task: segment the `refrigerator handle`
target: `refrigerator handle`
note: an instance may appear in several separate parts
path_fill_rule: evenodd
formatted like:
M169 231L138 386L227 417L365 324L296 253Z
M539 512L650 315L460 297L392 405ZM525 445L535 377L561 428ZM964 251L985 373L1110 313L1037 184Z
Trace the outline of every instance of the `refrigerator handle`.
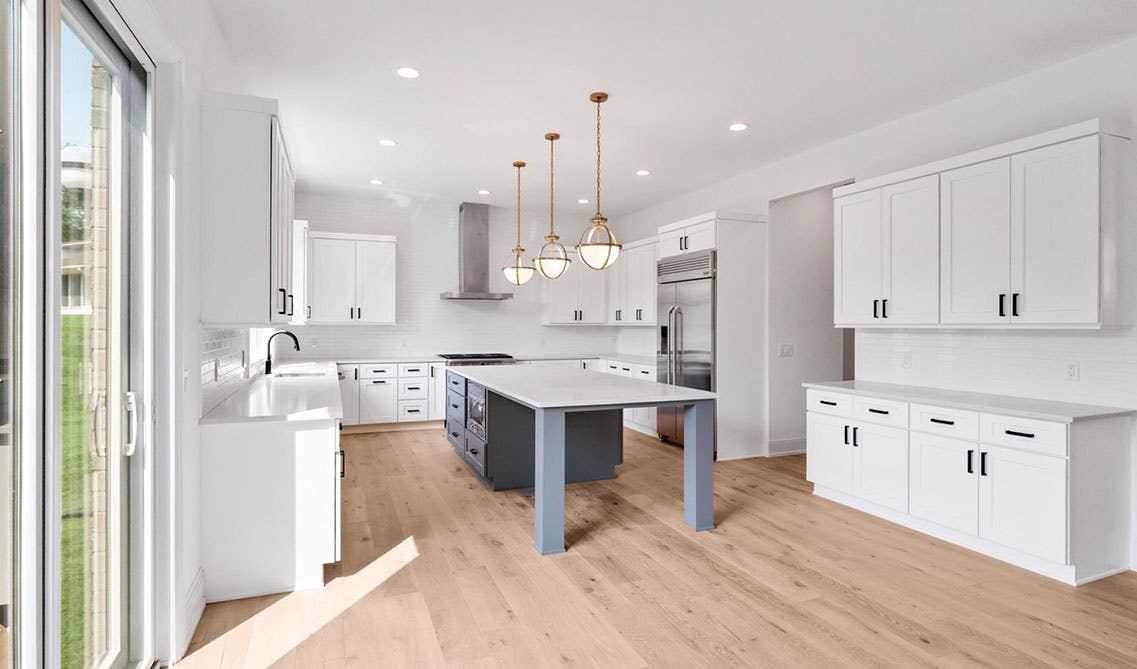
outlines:
M683 339L683 312L679 305L675 306L675 330L672 338L675 355L675 385L682 385L682 363Z
M674 315L679 305L672 305L667 312L667 330L665 351L667 356L667 374L666 381L669 385L674 383L673 365L674 363L674 342L675 338Z

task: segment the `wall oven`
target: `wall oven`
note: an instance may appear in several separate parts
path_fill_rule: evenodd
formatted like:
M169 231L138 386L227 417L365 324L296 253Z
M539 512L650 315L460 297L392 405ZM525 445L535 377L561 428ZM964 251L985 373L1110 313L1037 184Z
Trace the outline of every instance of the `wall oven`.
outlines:
M467 429L475 434L484 442L486 441L487 427L486 392L485 387L469 381L467 388L466 402Z

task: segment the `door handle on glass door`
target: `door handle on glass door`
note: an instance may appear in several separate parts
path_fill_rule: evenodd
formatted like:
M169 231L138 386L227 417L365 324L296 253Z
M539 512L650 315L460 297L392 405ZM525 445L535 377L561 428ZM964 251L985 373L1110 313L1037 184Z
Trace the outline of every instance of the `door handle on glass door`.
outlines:
M135 452L137 444L138 430L138 411L136 395L133 391L127 391L124 395L124 400L125 410L127 414L127 438L123 453L124 456L132 456Z
M100 457L106 456L101 427L104 421L106 405L104 393L98 392L95 399L94 414L92 425L93 439L92 438L93 456Z

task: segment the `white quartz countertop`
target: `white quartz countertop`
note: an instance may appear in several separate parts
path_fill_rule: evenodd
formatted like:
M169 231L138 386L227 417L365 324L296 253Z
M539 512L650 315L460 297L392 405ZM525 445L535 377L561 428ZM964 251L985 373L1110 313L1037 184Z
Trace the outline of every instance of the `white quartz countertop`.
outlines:
M200 418L200 424L231 422L272 421L332 420L343 418L343 410L335 362L307 362L278 365L271 376L260 375Z
M448 370L501 395L535 408L548 408L626 405L658 403L676 403L716 399L717 393L585 370L547 367L538 365L500 365L476 367L455 367Z
M287 358L289 363L312 362L331 362L343 364L378 363L446 362L436 354L421 354L409 355L405 354L364 356L352 355L342 356L320 355L305 355L301 354ZM531 353L511 354L517 362L594 359L606 359L646 365L656 365L656 357L652 355L643 355L587 352L581 353L558 353L541 352Z
M1134 413L1134 409L1081 404L914 386L868 381L853 380L829 382L809 382L801 384L806 388L861 395L894 400L929 404L939 406L1028 418L1069 423L1080 420L1129 414Z

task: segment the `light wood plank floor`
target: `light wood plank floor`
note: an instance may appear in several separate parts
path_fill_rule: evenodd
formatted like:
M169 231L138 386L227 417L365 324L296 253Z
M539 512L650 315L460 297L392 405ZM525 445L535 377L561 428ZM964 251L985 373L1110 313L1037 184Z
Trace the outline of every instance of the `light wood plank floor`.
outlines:
M802 456L715 464L715 530L696 534L682 522L682 451L626 431L626 460L615 481L568 486L566 493L567 553L543 558L532 549L533 498L519 491L492 493L478 483L449 447L441 430L345 436L344 561L328 568L326 589L208 605L182 667L605 666L736 666L807 667L830 666L1137 666L1137 574L1131 572L1075 589L812 496Z

